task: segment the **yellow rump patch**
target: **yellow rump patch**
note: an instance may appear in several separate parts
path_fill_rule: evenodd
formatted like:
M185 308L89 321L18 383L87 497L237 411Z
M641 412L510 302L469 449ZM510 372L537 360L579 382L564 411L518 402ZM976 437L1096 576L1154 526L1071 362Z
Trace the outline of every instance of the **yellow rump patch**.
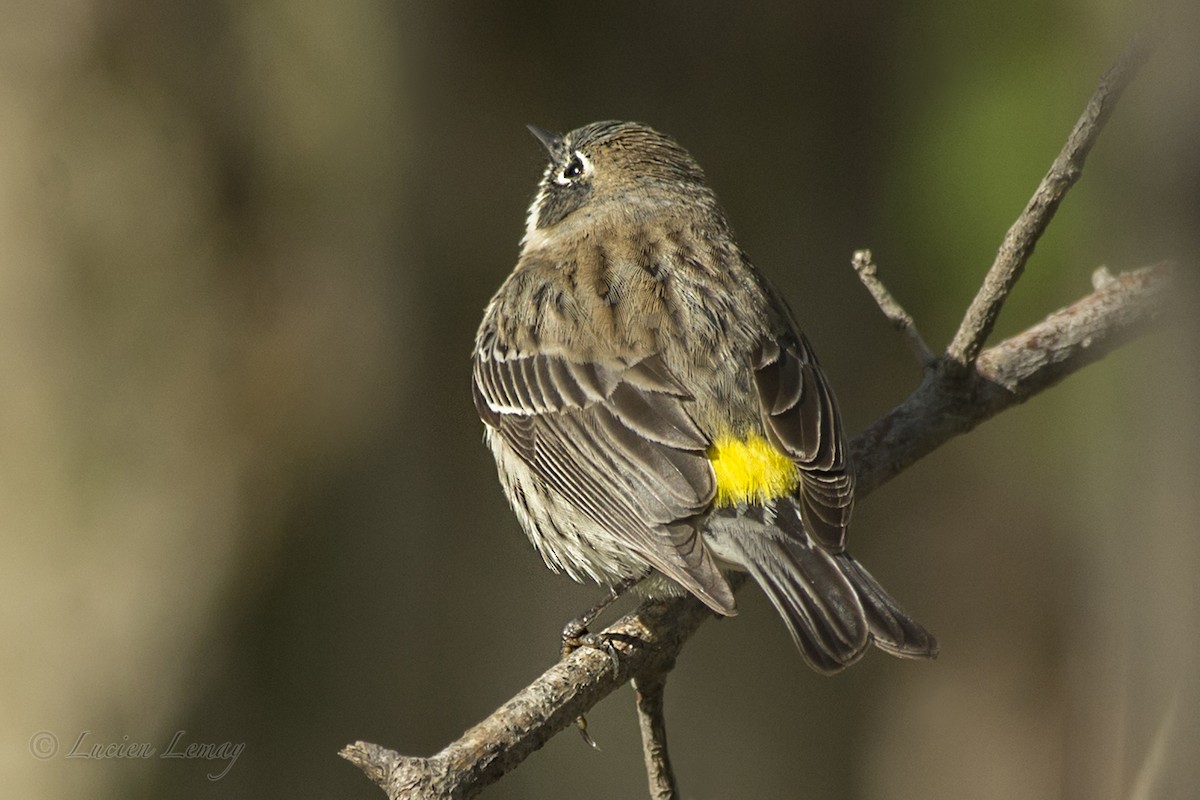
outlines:
M730 435L717 436L706 452L715 473L717 490L714 502L716 506L732 506L744 503L760 503L789 494L795 490L800 480L799 472L792 460L778 451L764 438L754 433L741 438Z

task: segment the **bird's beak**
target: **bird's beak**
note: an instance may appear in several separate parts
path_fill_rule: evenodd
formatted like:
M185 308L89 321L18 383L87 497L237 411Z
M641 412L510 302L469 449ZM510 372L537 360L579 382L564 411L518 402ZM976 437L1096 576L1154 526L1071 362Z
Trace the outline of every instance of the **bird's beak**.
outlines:
M561 145L563 136L535 125L530 124L526 126L530 131L541 143L552 156Z

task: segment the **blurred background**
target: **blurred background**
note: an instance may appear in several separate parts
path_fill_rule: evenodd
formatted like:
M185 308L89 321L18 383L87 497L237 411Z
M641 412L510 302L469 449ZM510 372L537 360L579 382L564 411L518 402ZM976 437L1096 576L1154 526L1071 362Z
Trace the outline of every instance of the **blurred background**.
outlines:
M506 509L470 398L468 354L484 305L513 264L542 157L525 123L563 130L606 117L640 119L676 136L706 169L746 249L792 301L837 388L850 432L860 431L916 387L920 370L849 269L854 248L872 247L885 280L937 350L946 344L1004 234L1050 163L1099 78L1127 42L1139 16L1117 3L1089 0L906 3L482 3L7 0L0 40L0 456L1 782L13 798L382 797L337 751L356 738L432 755L554 662L561 625L599 595L545 570ZM687 798L1139 798L1192 796L1200 777L1196 674L1200 663L1200 430L1194 305L1172 324L939 450L859 505L851 540L855 554L942 641L942 658L929 665L872 655L833 680L808 671L763 596L748 588L737 619L706 625L683 653L666 693L672 751ZM1130 90L1006 308L996 340L1087 294L1097 265L1120 271L1175 257L1189 292L1199 250L1200 172L1195 34L1184 25ZM598 753L568 730L484 796L605 798L645 796L632 693L623 689L589 715ZM176 753L193 744L243 745L236 762L158 758L176 736ZM79 747L150 744L152 759L68 759Z

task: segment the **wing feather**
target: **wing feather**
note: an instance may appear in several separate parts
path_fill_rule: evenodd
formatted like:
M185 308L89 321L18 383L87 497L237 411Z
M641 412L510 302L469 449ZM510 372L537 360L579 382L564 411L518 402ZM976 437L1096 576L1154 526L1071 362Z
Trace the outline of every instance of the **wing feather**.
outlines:
M579 386L568 364L561 358L538 357L544 359L553 382L563 399L563 404L554 408L554 410L563 410L567 408L582 408L590 401L583 388Z
M715 478L705 452L709 442L687 411L690 396L657 356L630 363L581 362L544 354L499 359L481 353L476 359L473 375L475 401L482 417L535 474L592 520L664 574L681 584L719 613L732 614L735 608L732 592L690 518L707 508L715 493Z
M853 473L847 459L845 442L836 401L807 341L800 334L787 334L778 338L763 341L754 362L754 375L762 407L764 424L772 443L796 462L801 472L800 500L804 520L814 538L829 550L839 552L844 548L846 531L853 504Z

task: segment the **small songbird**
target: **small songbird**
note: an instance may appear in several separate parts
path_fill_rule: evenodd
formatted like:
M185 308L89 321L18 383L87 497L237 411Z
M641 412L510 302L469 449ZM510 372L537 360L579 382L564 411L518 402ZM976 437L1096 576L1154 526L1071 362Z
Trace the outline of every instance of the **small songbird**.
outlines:
M737 246L720 204L694 159L672 139L640 123L606 121L558 135L530 126L550 157L527 219L519 260L486 309L473 352L473 394L504 492L529 537L550 568L615 589L635 584L650 597L690 592L721 616L735 614L735 601L725 572L748 572L778 610L806 661L821 673L834 673L861 657L870 642L897 656L933 658L938 645L844 549L855 484L835 398L787 303Z

